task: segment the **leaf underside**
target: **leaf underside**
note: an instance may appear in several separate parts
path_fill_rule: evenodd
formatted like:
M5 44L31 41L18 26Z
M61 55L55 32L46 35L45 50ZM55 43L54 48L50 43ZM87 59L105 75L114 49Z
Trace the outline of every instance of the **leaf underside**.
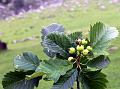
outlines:
M101 55L99 56L95 58L94 58L87 63L87 66L94 68L101 69L107 67L110 62L109 58L103 55Z
M44 40L45 37L50 34L54 32L56 32L63 33L64 31L64 27L61 25L56 23L52 23L54 24L51 24L48 26L42 29L41 34L42 32L42 38L41 36L42 40Z

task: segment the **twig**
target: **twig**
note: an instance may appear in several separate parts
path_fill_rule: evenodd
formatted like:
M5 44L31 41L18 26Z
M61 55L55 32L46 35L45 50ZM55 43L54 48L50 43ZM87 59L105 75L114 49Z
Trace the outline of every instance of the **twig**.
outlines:
M79 77L80 72L80 68L77 68L78 72L77 81L76 79L77 85L77 89L80 89Z
M76 78L77 85L77 89L80 89L79 76L81 68L80 65L80 57L78 55L77 60L77 80Z

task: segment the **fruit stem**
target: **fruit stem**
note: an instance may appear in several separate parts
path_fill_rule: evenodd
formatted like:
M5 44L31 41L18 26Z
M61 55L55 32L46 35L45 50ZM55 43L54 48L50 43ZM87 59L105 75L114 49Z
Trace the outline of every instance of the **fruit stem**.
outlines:
M77 58L77 80L76 78L77 85L77 89L80 89L79 77L81 68L80 65L80 54Z
M80 64L80 56L78 55L76 59L77 68L81 69Z
M79 77L80 72L80 68L77 68L78 72L77 81L76 79L77 85L77 89L80 89Z

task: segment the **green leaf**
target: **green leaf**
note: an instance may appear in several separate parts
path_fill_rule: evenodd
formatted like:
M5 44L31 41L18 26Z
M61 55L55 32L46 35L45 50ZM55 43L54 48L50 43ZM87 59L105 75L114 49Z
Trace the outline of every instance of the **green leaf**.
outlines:
M65 35L61 33L51 33L51 35L50 33L42 43L43 46L45 50L44 52L47 54L50 53L52 54L52 56L48 55L48 56L53 57L57 55L60 55L64 58L68 58L68 54L69 55L67 51L69 47L70 49L71 45L69 38Z
M106 75L100 72L100 70L96 70L98 71L89 71L85 73L83 73L79 76L81 76L82 86L83 89L106 89L107 85L106 87L106 83L108 83L108 80L106 79Z
M75 43L76 39L81 39L82 37L82 32L75 32L68 35L68 36L71 42L74 43Z
M53 59L55 60L51 59L49 60L43 60L45 61L41 62L40 66L36 69L36 72L32 75L30 76L33 77L35 76L36 77L42 74L46 74L46 77L50 80L54 80L54 82L57 82L59 78L61 75L65 75L67 71L71 69L73 66L74 65L69 62L65 60L57 59Z
M46 27L42 29L41 34L42 32L42 38L41 36L42 40L44 40L45 36L46 36L54 32L56 32L63 33L64 31L64 27L61 25L56 23L52 23L54 24L51 24Z
M16 57L15 57L14 61L14 65L15 69L23 71L25 71L25 72L30 70L34 70L34 72L39 65L40 61L36 55L32 54L32 52L24 52L23 54L19 55Z
M101 55L91 60L87 63L87 66L94 68L101 69L107 67L110 62L109 58L103 55Z
M105 53L106 48L108 48L110 44L111 41L118 36L119 33L117 29L113 27L109 27L100 22L95 24L93 25L95 26L91 26L90 33L90 42L93 48L93 52L96 54L101 54L101 55Z
M4 89L34 89L34 85L35 86L37 87L39 83L39 80L43 78L42 77L38 77L31 80L25 80L25 76L28 74L32 74L34 72L32 71L26 72L18 71L20 72L16 71L14 72L10 72L5 75L3 79L2 84Z
M75 69L71 69L73 70L68 71L65 75L61 76L57 82L53 84L53 85L52 89L68 89L72 87L73 87L74 83L76 80L77 74L77 70Z

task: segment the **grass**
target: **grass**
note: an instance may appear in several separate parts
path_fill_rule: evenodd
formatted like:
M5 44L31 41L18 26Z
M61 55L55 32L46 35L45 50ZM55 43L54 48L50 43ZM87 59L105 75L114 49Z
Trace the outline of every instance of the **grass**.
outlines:
M17 18L15 17L6 21L0 21L0 32L2 32L5 34L1 35L0 34L0 39L8 43L8 47L9 49L8 51L0 52L0 82L2 81L3 75L7 72L11 70L13 70L13 66L12 61L13 63L13 58L17 55L25 51L31 51L38 55L40 59L45 59L46 55L42 52L42 48L40 44L41 39L37 39L33 41L29 41L21 43L15 44L12 43L13 40L22 39L23 39L30 36L41 36L40 31L42 28L42 27L47 25L51 23L55 23L56 22L64 25L66 29L66 32L81 31L85 32L89 30L89 26L90 24L94 24L95 22L100 21L102 22L119 28L120 24L119 25L120 19L120 14L118 10L119 8L120 10L119 6L112 5L106 4L106 6L108 6L106 10L103 11L98 9L94 2L91 2L91 5L87 7L89 7L89 8L86 12L83 7L79 8L75 8L75 10L73 11L69 11L65 9L63 8L65 7L60 7L56 9L49 8L49 9L50 10L46 9L41 13L28 13L24 15L25 16L21 18ZM117 49L113 54L113 51L110 55L111 61L111 63L108 68L106 68L103 72L107 74L108 76L109 83L108 84L108 88L106 89L120 89L120 70L119 64L120 62L120 49ZM46 83L44 82L46 81L41 81L39 86L38 89L50 89L52 82ZM118 47L119 48L120 48L120 37L117 37L119 38L115 41L113 41L113 45ZM1 85L0 84L0 89L3 89Z

